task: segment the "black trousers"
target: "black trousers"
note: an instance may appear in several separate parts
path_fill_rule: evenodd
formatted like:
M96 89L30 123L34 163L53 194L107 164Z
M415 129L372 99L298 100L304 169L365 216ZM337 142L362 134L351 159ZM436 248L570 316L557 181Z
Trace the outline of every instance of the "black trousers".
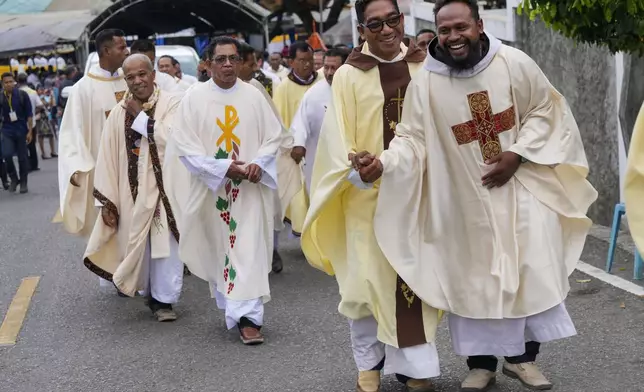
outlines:
M31 171L38 170L39 166L38 158L38 154L36 146L36 140L37 138L35 130L34 132L34 137L33 137L31 142L27 146L28 154L29 170Z
M511 364L517 364L537 361L536 358L539 353L540 343L532 341L530 342L526 342L525 347L525 352L523 355L512 357L505 357L506 361ZM470 370L475 369L483 369L496 372L498 364L498 359L494 356L470 356L467 360L467 364Z
M8 184L8 178L7 169L3 158L1 156L0 159L0 181L1 185L3 185Z

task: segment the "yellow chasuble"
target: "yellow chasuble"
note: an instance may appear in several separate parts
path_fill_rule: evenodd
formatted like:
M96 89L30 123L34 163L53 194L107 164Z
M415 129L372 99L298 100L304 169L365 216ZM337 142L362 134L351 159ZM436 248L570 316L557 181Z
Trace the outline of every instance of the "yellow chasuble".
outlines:
M94 179L94 166L100 143L103 127L112 108L121 100L127 89L121 69L116 76L110 77L101 76L105 72L96 65L72 88L60 126L58 168L60 203L60 208L52 222L63 223L65 230L72 234L87 236L91 233L98 213L92 194ZM78 173L78 187L69 183L74 173Z
M394 61L384 62L371 55L366 43L353 51L346 62L334 75L331 100L322 125L311 182L311 201L301 238L301 245L309 264L331 275L335 274L342 298L338 310L346 317L356 320L373 315L378 322L378 339L391 346L405 348L433 341L439 317L438 311L421 302L399 277L379 248L374 234L373 221L379 190L379 182L369 189L360 189L348 180L352 169L347 155L365 150L378 155L387 148L401 115L404 94L411 77L421 67L425 54L411 43L409 48L401 44L401 53Z
M471 69L458 71L435 59L431 45L424 69L415 75L406 93L403 118L396 131L397 136L380 158L384 169L374 222L378 244L398 273L424 302L436 308L470 319L516 319L536 315L563 303L569 291L569 276L577 265L591 222L586 213L598 194L587 180L588 166L579 130L564 97L554 89L536 63L523 52L503 44L487 34L489 49L484 58ZM504 186L491 188L483 187L481 178L495 167L484 162L504 151L511 151L526 160Z
M298 79L292 71L277 87L274 92L273 99L284 126L289 130L293 119L299 107L301 101L305 93L316 83L324 79L324 76L317 72L312 73L314 77L311 82L305 83ZM299 235L301 232L308 205L308 200L303 182L299 193L294 197L286 213L286 220L291 223L294 234Z
M644 254L644 105L638 115L633 132L629 150L624 192L626 208L626 213L631 234L638 249L640 254Z

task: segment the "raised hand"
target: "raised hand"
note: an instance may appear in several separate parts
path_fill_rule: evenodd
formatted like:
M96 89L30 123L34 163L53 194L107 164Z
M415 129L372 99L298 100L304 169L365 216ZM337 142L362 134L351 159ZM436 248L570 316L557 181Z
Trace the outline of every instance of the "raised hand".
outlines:
M521 156L511 151L504 151L485 162L488 165L496 165L491 171L482 177L482 185L488 188L500 187L506 184L514 175L518 169L521 163Z

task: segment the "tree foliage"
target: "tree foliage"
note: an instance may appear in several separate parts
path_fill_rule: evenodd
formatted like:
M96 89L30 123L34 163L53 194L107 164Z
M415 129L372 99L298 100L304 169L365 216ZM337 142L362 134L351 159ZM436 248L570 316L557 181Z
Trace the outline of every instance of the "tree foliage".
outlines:
M549 26L563 35L577 41L606 47L613 53L620 51L633 53L644 54L644 0L523 0L517 12L526 14L532 19L539 17Z

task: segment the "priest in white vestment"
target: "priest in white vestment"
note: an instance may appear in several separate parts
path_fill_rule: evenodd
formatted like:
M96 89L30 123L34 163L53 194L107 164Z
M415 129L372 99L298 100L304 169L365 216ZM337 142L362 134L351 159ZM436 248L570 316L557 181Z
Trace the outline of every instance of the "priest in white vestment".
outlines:
M180 97L191 85L176 77L166 73L160 72L156 72L155 81L156 84L161 90L172 93L176 93ZM130 50L132 54L143 54L150 59L150 61L154 64L156 60L156 49L154 44L149 40L137 40L132 43Z
M61 123L59 134L58 176L60 197L60 210L53 222L62 222L65 229L69 233L87 237L91 232L97 217L99 204L93 198L94 169L103 127L111 110L123 97L127 89L120 67L129 53L127 48L124 32L111 29L99 32L95 38L100 63L91 67L88 73L73 86L67 102ZM109 285L107 281L102 280L102 285Z
M147 304L158 321L174 321L177 317L171 305L178 302L182 287L183 265L178 256L179 233L169 199L166 193L174 184L164 177L162 166L169 129L180 101L179 97L158 88L154 83L155 75L153 64L144 54L133 54L124 61L123 70L129 90L124 99L111 111L104 128L95 169L94 196L101 204L101 219L97 220L86 250L84 261L87 267L102 278L112 281L120 292L132 297L138 292L143 292L147 297Z
M298 163L304 158L304 165L303 167L307 194L310 194L310 189L312 172L318 141L320 131L322 127L322 122L331 98L331 88L334 72L346 61L348 54L347 52L335 49L330 49L324 54L322 71L325 78L325 82L321 82L316 84L305 93L291 125L291 130L294 140L294 147L291 153L292 158Z
M573 336L576 331L564 303L570 288L568 279L580 257L591 222L585 214L598 195L587 179L588 165L579 131L565 98L554 88L534 61L523 52L504 44L484 31L476 2L440 0L435 5L438 35L430 44L424 68L415 75L406 93L402 120L396 129L397 136L379 158L362 162L361 175L370 183L383 173L374 224L378 242L384 254L416 294L431 306L449 312L449 325L453 348L458 355L468 356L469 373L461 385L464 391L484 391L495 382L498 356L504 356L503 373L522 382L528 389L549 390L553 387L535 364L541 343Z
M280 147L281 125L261 93L254 87L237 79L240 63L239 42L229 37L218 37L212 41L207 51L213 79L190 89L183 99L178 113L168 147L165 168L175 185L170 195L182 237L178 253L193 274L209 282L218 307L225 311L226 324L229 329L237 327L243 344L263 344L264 305L270 298L269 275L273 245L274 216L276 212L275 191L278 186L276 158Z

